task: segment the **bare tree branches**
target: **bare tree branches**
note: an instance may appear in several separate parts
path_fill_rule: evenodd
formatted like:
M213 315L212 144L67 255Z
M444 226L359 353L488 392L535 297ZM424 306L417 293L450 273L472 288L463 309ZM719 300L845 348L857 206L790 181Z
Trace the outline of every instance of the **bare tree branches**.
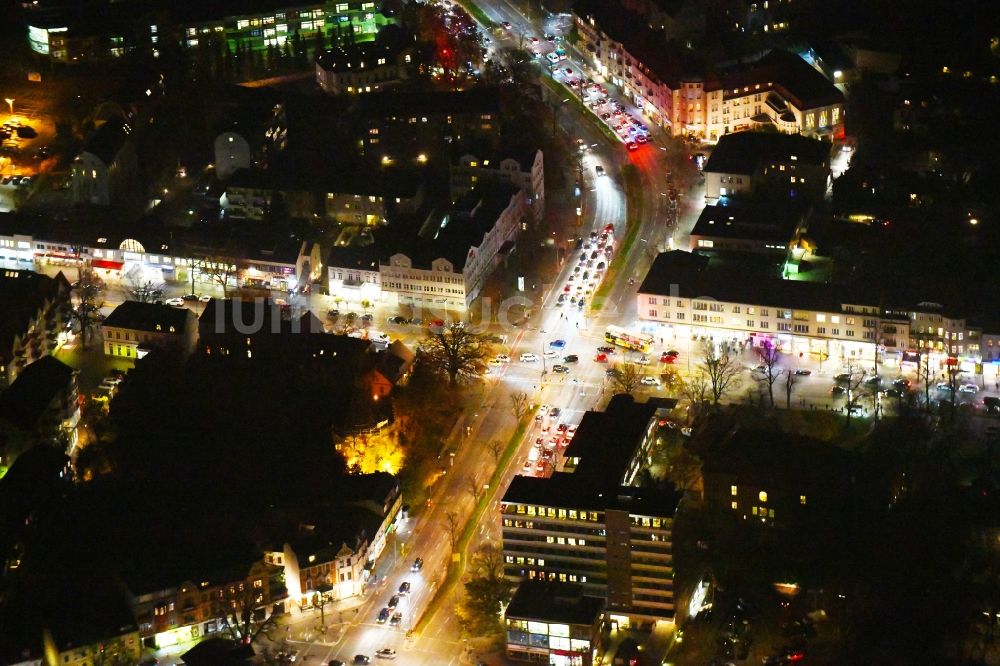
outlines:
M698 367L708 381L713 406L717 406L722 398L731 390L737 389L741 381L742 368L728 343L721 343L717 345L712 340L707 340L702 343L703 358Z
M276 625L276 617L267 610L267 599L262 586L267 584L266 580L258 580L232 584L228 587L220 590L220 597L215 605L215 615L221 619L221 631L227 634L235 642L247 645L252 644L263 633Z
M162 296L163 290L163 283L154 283L152 280L144 279L141 268L136 267L125 275L121 287L126 300L130 300L145 303L150 303L155 301Z
M528 394L522 391L509 394L510 408L513 415L518 422L529 413L531 407Z
M766 386L768 394L770 407L773 409L775 405L774 394L774 385L782 374L779 364L780 355L777 349L772 345L768 343L764 343L758 349L758 355L761 361L758 371L757 381Z
M78 304L72 311L71 316L79 328L82 346L86 347L93 338L95 329L99 328L103 318L99 310L104 304L104 284L91 269L82 270L81 278L77 291Z
M456 549L459 535L462 527L460 518L457 511L452 510L447 512L445 516L446 529L448 530L451 547L452 552Z
M785 383L786 409L790 409L790 402L793 389L798 382L798 378L793 369L787 368L784 373L785 377L784 385Z
M491 440L487 445L487 447L490 451L494 457L495 463L499 463L499 457L502 452L504 448L504 444L499 440Z
M448 376L450 385L455 386L462 381L468 381L480 377L486 368L485 360L491 350L489 337L472 332L460 321L436 330L429 329L426 338L420 348L425 362L429 363L435 370Z
M642 378L642 368L636 364L631 362L623 362L616 365L613 370L609 375L613 385L618 393L633 394L640 385Z

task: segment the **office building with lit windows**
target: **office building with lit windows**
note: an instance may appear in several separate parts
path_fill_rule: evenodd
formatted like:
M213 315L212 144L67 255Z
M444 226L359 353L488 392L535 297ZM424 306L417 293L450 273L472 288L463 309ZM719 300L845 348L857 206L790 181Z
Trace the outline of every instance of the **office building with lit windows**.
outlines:
M623 627L635 621L674 620L672 534L674 515L683 494L671 488L640 488L635 483L667 414L676 404L676 400L652 398L639 404L629 394L613 396L605 412L587 411L564 455L562 466L550 478L515 476L501 502L505 573L511 580L567 582L580 585L584 595L604 599L606 620Z

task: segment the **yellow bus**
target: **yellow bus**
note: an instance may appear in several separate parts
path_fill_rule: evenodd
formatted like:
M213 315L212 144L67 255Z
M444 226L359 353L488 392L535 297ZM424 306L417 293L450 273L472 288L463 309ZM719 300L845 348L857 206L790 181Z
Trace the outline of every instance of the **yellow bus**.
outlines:
M618 326L611 325L606 328L605 339L608 343L647 353L652 349L654 338L651 334L631 332Z

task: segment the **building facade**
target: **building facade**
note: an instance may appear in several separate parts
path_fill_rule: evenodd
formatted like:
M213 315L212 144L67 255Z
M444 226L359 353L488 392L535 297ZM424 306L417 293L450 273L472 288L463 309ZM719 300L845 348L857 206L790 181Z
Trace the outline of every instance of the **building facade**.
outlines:
M10 386L22 371L33 362L54 352L68 339L71 307L69 284L61 272L54 279L28 270L9 270L0 270L0 308L4 313L0 327L0 389ZM5 240L0 237L0 253L6 243L9 252L15 247L22 251L22 245L32 245L24 240Z
M97 129L87 142L83 150L74 160L71 166L71 189L74 203L85 203L106 206L113 202L125 189L135 175L137 165L134 147L131 141L132 127L121 117L115 117L108 120Z
M506 635L507 657L512 661L567 666L591 666L601 644L600 623L604 603L602 599L583 595L581 587L568 583L529 581L519 585L504 613Z
M324 52L316 57L316 82L323 91L331 95L368 93L379 91L399 83L408 78L410 70L415 66L415 49L375 42L366 44L339 46Z
M575 9L574 20L581 39L581 51L589 55L591 64L602 75L621 88L628 98L655 124L661 126L675 136L688 136L713 141L730 132L769 127L785 133L798 133L820 136L840 136L844 130L843 95L835 86L796 55L774 51L743 70L727 72L710 78L685 69L667 56L666 33L648 28L643 20L631 12L596 3L585 3Z
M548 478L515 476L500 504L505 574L514 580L568 582L579 585L585 595L604 599L606 618L622 627L639 620L670 621L674 618L673 569L671 543L674 515L681 495L671 490L642 489L633 485L662 419L677 402L666 400L638 404L627 394L614 397L605 412L587 412L565 454L565 466Z
M138 360L151 350L158 350L184 357L193 352L197 339L197 321L192 311L186 308L178 308L160 304L126 301L117 307L104 321L101 327L105 355Z
M543 219L545 208L544 170L544 157L541 150L537 150L519 160L511 157L499 160L478 157L470 154L463 155L450 166L450 189L452 201L455 201L472 189L485 182L507 182L523 190L528 193L528 204L531 208L532 217L536 224Z

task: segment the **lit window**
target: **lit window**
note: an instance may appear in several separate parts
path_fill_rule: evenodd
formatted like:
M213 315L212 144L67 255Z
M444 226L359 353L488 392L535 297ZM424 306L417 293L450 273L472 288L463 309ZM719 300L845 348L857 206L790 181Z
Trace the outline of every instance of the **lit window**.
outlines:
M764 491L760 491L758 497L760 502L765 503L767 502L767 493Z
M731 501L731 507L733 510L737 510L737 502L733 501L732 503Z
M804 505L803 506L807 504L806 496L804 495L800 495L799 502L800 500L800 505Z
M731 488L731 494L732 496L736 496L738 494L738 490L736 485L732 485Z

